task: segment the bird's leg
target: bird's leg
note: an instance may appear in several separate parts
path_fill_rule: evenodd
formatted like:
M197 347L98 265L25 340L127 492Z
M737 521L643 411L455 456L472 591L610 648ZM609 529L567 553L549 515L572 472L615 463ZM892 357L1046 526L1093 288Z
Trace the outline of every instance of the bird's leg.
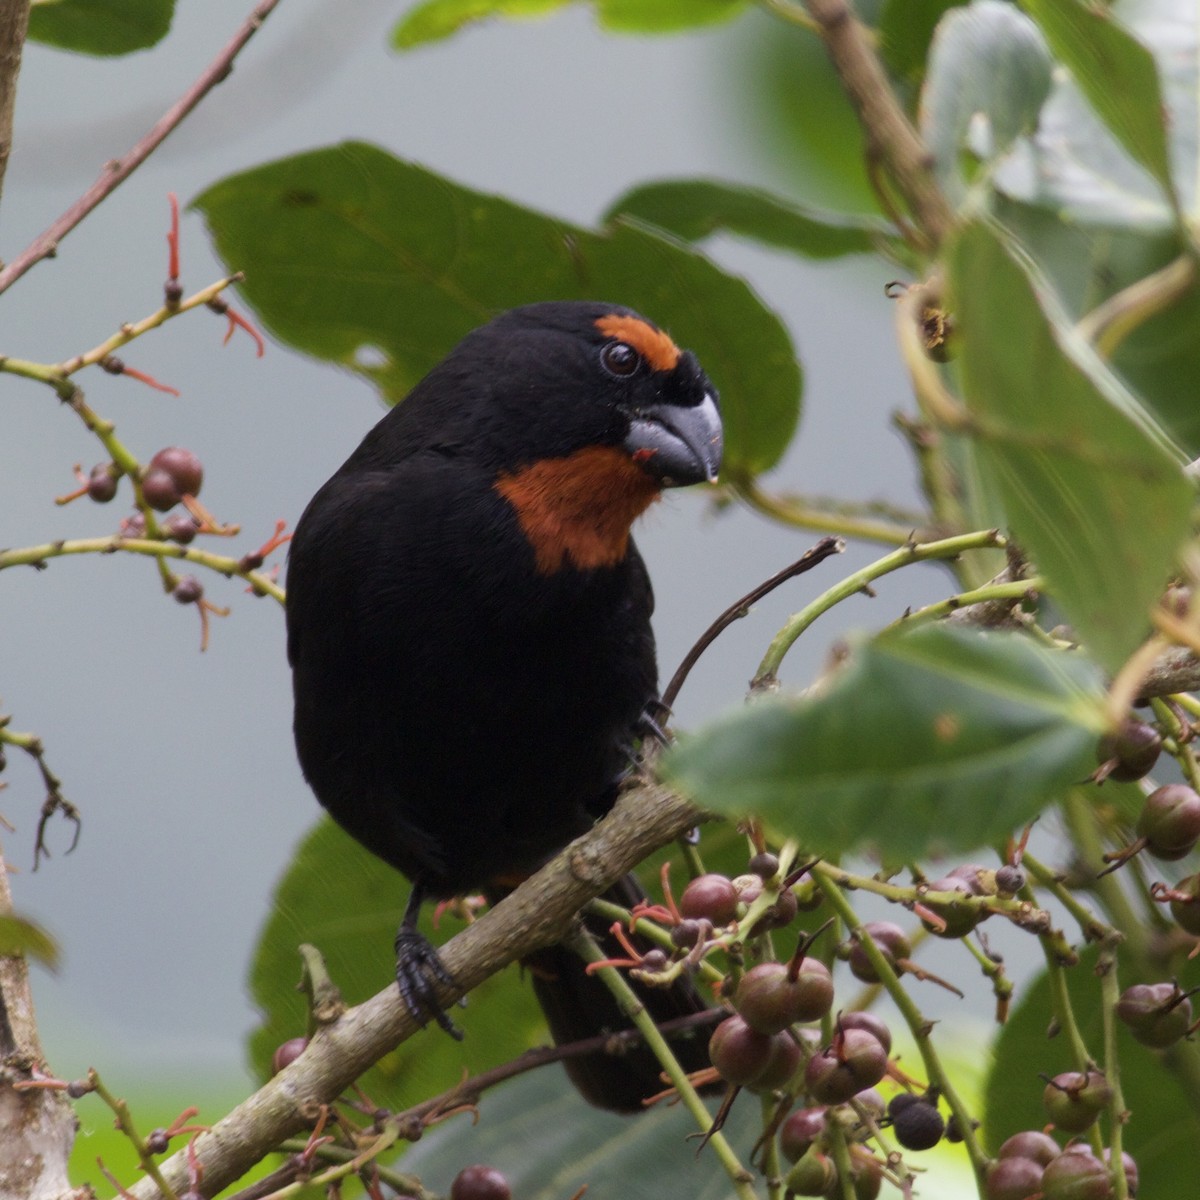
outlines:
M456 981L443 964L435 948L416 926L425 891L419 882L414 882L402 921L395 939L396 965L396 979L402 1001L410 1014L423 1028L431 1017L448 1033L457 1040L462 1040L464 1034L453 1022L439 1003L436 992L438 984L455 986Z

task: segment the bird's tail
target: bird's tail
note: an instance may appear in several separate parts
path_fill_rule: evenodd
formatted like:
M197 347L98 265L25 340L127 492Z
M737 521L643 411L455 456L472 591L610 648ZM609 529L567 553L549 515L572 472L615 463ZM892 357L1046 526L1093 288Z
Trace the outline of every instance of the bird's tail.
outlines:
M563 944L540 950L523 959L556 1044L561 1045L629 1029L632 1025L600 977L586 974L583 961ZM656 1056L641 1042L629 1046L611 1045L610 1049L564 1059L569 1078L587 1101L598 1107L624 1113L642 1111L643 1101L666 1088ZM655 989L630 978L631 985L657 1024L705 1012L709 1008L689 979L682 977L669 987ZM670 1037L673 1050L688 1073L710 1066L707 1050L710 1026L702 1023ZM602 897L629 909L645 898L635 878L629 874L606 892ZM626 957L626 953L611 935L608 922L586 915L584 925L611 957ZM631 939L642 953L652 947L632 934Z

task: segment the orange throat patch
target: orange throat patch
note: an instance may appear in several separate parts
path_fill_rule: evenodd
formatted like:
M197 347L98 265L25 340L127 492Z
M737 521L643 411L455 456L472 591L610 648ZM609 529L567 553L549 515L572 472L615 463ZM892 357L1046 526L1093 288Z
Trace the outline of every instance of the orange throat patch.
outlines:
M589 447L563 458L543 460L512 474L501 474L494 487L513 506L525 536L533 547L538 574L550 575L568 564L583 570L615 565L626 556L633 521L662 494L658 482L635 464L626 452L614 447Z

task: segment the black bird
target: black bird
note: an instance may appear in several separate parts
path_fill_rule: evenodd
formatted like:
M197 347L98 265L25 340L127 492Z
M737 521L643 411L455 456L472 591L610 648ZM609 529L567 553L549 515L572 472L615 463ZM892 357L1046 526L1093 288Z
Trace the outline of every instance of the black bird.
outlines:
M716 479L723 437L715 391L692 353L679 349L665 332L628 308L599 303L549 302L510 310L470 334L380 421L310 503L296 528L289 557L287 619L295 702L294 729L300 764L319 801L351 836L412 880L413 889L396 944L399 991L415 1016L454 1028L433 995L445 969L415 925L421 902L483 888L494 894L535 869L609 810L658 694L650 581L630 534L632 523L666 488ZM609 992L564 947L536 954L531 974L558 1043L627 1026ZM644 1050L618 1058L600 1054L570 1061L568 1068L587 1100L627 1112L660 1087L654 1057ZM704 1009L689 982L641 992L658 1021ZM707 1065L701 1041L684 1049L688 1067ZM626 905L639 895L630 877L613 892Z

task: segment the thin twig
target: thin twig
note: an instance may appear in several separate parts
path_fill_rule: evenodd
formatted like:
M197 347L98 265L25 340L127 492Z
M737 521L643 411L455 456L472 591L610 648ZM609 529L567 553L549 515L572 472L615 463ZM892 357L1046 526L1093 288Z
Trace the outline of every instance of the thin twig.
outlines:
M92 186L10 263L0 271L0 294L39 261L56 254L59 242L110 194L133 173L214 87L228 77L236 57L278 4L280 0L260 0L240 29L193 84L142 138L123 157L107 163Z
M661 703L670 710L690 672L702 655L721 633L735 621L748 615L751 607L785 582L812 569L827 558L845 551L845 541L836 537L825 537L807 551L801 558L756 587L725 610L716 618L687 653L662 694Z

